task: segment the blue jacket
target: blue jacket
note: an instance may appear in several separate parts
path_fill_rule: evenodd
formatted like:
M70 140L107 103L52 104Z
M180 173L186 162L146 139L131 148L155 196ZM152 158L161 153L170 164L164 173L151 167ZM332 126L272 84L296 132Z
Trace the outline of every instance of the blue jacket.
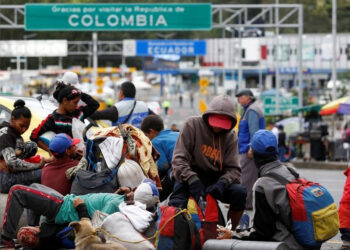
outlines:
M174 148L179 135L179 132L174 132L168 129L166 130L162 130L157 136L152 139L152 143L155 148L156 148L160 155L160 157L157 161L157 164L159 172L162 173L163 171L167 171L167 173L170 173L171 165L173 154Z
M147 106L144 102L140 101L137 101L133 98L123 98L123 99L115 104L116 109L117 107L118 113L118 118L117 122L113 123L113 127L119 123L123 124L128 123L129 123L138 128L140 128L142 120L147 116L149 115L149 110ZM129 113L130 113L135 102L136 102L136 104L132 114L128 120L126 120L128 117Z
M242 117L239 123L238 134L238 138L239 154L245 154L248 152L249 148L249 144L252 138L256 131L260 129L265 129L265 121L262 109L259 107L255 101L254 101L245 106L244 108Z

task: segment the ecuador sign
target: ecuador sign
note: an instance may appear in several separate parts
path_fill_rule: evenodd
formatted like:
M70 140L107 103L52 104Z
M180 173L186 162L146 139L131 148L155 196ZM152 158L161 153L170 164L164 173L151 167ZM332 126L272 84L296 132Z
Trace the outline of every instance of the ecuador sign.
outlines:
M206 40L123 40L123 56L144 56L167 55L192 56L206 55Z
M113 31L126 30L131 30L135 31L146 30L206 30L211 29L211 4L207 3L195 4L135 4L104 4L25 4L25 30L71 30L92 31L115 30Z

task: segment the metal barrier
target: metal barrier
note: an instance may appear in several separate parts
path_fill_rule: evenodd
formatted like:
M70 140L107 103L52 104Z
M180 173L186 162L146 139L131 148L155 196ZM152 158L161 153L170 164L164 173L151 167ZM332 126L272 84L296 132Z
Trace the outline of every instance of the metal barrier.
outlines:
M232 239L228 240L207 240L203 246L203 250L289 250L290 248L285 243L281 242L275 242L253 241L247 241L235 240Z

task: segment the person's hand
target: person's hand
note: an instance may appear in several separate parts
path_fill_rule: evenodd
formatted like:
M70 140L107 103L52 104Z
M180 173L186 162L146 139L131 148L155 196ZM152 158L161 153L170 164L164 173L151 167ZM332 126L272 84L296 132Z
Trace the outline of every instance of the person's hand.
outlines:
M46 159L43 157L41 157L39 164L39 168L43 168L44 167L46 163Z
M217 230L218 234L217 239L230 239L232 238L231 234L232 236L232 231L229 229L224 227L222 228L218 228Z
M200 197L205 197L205 187L201 181L199 180L197 180L190 184L189 185L189 190L190 194L194 199L197 202L197 204L200 199Z
M213 184L208 187L207 186L206 192L210 194L213 198L218 199L220 199L223 195L223 193L225 189L225 183L221 181L219 181L214 184Z
M116 194L125 195L125 200L128 201L134 201L134 193L130 187L121 187L115 192Z
M15 153L17 157L22 155L23 151L20 149L15 149Z
M132 193L132 189L129 187L120 187L120 189L119 187L115 193L117 194L121 194L121 195L130 193L131 191Z
M84 200L78 197L74 199L73 203L73 207L75 208L81 204L85 203Z

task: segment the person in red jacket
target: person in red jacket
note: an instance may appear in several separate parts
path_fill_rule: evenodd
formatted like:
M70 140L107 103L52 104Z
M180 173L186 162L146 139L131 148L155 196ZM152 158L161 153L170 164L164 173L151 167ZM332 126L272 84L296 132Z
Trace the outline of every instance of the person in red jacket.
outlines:
M80 141L80 139L72 139L68 134L60 133L53 137L49 144L49 148L51 152L55 158L55 160L45 166L42 170L41 180L41 184L49 187L57 191L63 195L69 194L71 187L71 181L67 179L65 174L66 170L77 165L78 165L79 161L75 159L77 151L76 143L77 145Z
M341 238L343 242L343 244L341 248L343 250L350 250L350 165L347 170L343 173L347 176L346 182L344 187L344 191L340 203L339 211L340 227Z

